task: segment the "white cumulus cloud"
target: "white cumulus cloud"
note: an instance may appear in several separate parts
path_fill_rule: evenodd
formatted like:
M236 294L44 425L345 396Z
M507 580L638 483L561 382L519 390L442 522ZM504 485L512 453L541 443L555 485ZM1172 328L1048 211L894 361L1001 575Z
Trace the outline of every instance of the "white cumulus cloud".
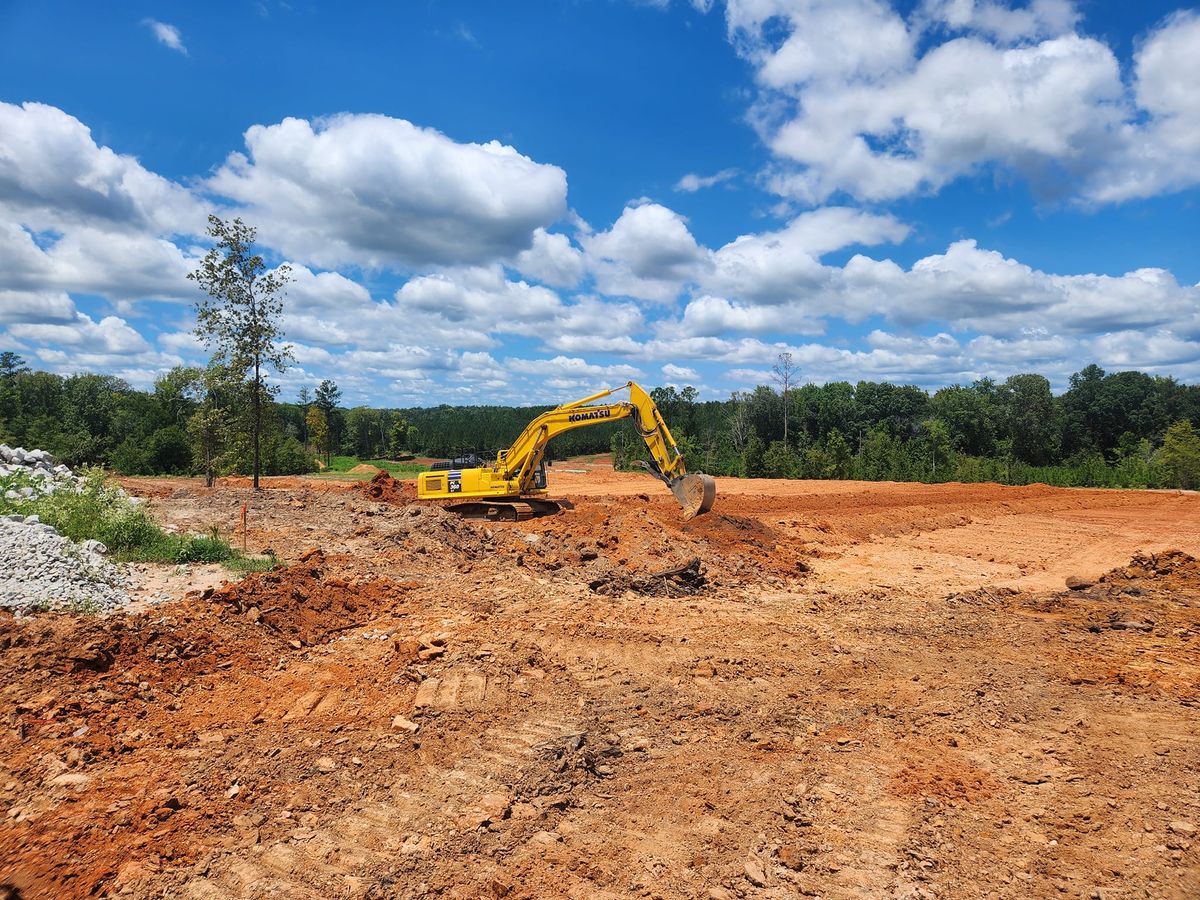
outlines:
M531 247L535 230L553 223L565 213L566 175L559 167L538 163L496 140L484 144L456 142L439 132L388 116L344 114L314 121L290 118L274 125L254 125L245 134L247 154L233 153L208 182L209 189L243 205L245 216L256 223L264 240L299 262L329 268L345 265L412 268L440 265L480 264L511 257Z
M1135 93L1137 106L1147 113L1146 121L1124 125L1119 134L1118 149L1092 177L1085 193L1088 198L1101 203L1150 196L1191 186L1200 182L1200 64L1200 13L1191 10L1175 13L1145 39L1135 55Z
M80 223L108 230L144 231L155 234L196 233L203 229L205 208L193 194L181 186L144 168L135 158L96 144L88 127L74 117L53 106L31 102L19 106L0 102L0 211L6 219L40 230L63 230Z
M766 183L779 195L815 205L842 194L873 202L937 191L954 180L993 169L1025 178L1040 196L1106 203L1177 190L1200 183L1200 66L1200 18L1194 10L1175 13L1141 41L1127 80L1111 47L1101 39L1078 32L1080 13L1069 0L1035 0L1020 7L991 0L926 0L907 18L882 0L728 0L726 21L735 48L753 64L761 92L749 115L776 158Z
M677 365L670 363L662 365L661 370L664 376L670 381L679 384L686 384L690 382L696 382L700 380L700 375L695 369Z
M595 274L598 289L603 293L661 302L671 301L678 295L683 284L696 279L707 262L707 252L697 244L683 217L673 210L656 203L644 202L627 206L609 230L581 238L589 264Z
M1080 19L1080 15L1074 3L1069 0L1032 0L1024 7L1016 7L994 0L925 0L920 9L919 16L927 17L930 21L948 29L978 32L1000 41L1010 42L1054 36L1071 31Z
M566 234L547 232L543 227L534 231L531 246L516 256L515 267L521 273L553 287L562 288L573 288L578 285L584 273L585 265L582 252L573 246Z

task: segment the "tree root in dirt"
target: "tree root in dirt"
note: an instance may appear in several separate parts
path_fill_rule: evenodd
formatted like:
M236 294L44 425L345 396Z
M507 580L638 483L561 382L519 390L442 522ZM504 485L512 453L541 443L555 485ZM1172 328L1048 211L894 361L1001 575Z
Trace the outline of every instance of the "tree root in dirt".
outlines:
M682 566L641 576L633 575L616 570L611 570L589 582L589 588L595 593L607 596L619 596L628 591L647 596L670 597L680 597L694 595L705 587L706 581L699 558L694 558Z

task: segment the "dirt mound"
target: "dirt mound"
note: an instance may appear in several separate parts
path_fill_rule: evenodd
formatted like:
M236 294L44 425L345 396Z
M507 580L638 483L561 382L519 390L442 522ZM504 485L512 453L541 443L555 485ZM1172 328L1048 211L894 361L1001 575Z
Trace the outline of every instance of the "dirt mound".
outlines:
M402 481L394 478L386 471L380 470L369 482L359 485L356 489L368 498L376 501L401 505L407 505L416 499L415 483Z
M372 465L373 464L362 463L348 470L348 474L364 474L377 473L385 471L379 467Z
M377 579L342 578L330 573L325 553L318 548L305 551L295 565L273 572L250 575L242 581L202 593L201 599L227 605L250 621L260 623L285 639L307 645L320 642L334 634L365 623L391 608L403 593L403 587L393 582Z
M1107 573L1099 579L1100 583L1111 584L1148 579L1165 579L1171 577L1187 582L1200 582L1200 562L1190 555L1178 550L1169 550L1158 553L1148 554L1138 553L1133 556L1127 566L1118 567Z
M1135 553L1128 565L1115 568L1093 581L1076 577L1068 578L1068 589L1027 596L1020 605L1064 624L1076 638L1065 655L1071 660L1067 677L1072 685L1107 684L1139 696L1173 697L1187 705L1200 704L1200 684L1185 657L1195 655L1193 650L1178 655L1166 649L1169 638L1191 639L1200 629L1200 561L1176 549L1155 553ZM1145 658L1152 657L1158 665L1146 666Z
M600 557L606 563L626 569L632 577L642 577L700 559L710 580L728 582L757 582L765 578L792 579L809 571L806 549L795 541L786 541L777 529L743 516L714 512L684 523L674 501L642 494L616 502L587 499L576 501L572 510L550 517L519 523L519 527L538 536L527 549L526 562L570 569L578 562Z

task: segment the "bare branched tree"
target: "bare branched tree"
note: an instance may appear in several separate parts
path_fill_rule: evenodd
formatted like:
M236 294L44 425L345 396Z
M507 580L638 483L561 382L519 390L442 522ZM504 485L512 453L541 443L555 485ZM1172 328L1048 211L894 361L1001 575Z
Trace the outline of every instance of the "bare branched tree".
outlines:
M789 412L790 412L789 393L799 375L799 371L794 362L792 353L787 351L778 353L776 362L772 369L773 373L773 380L780 386L783 404L783 420L784 426L783 439L786 446L788 440Z
M739 454L743 452L753 430L749 412L749 401L747 395L743 392L735 392L731 398L733 402L733 409L729 419L729 424L732 442L735 449Z

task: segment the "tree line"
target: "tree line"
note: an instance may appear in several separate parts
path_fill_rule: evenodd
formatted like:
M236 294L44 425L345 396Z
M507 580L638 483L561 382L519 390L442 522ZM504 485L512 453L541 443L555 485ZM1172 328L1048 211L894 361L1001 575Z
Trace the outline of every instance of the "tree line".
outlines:
M1047 378L1033 373L1016 374L1001 382L986 378L929 392L915 386L868 381L794 385L797 379L788 354L782 354L775 386L760 386L721 402L696 402L694 389L661 388L652 393L692 466L714 474L748 477L811 478L944 482L1046 483L1067 486L1156 487L1200 488L1200 387L1136 371L1108 373L1093 363L1070 377L1068 390L1056 397ZM619 466L638 455L638 442L623 434L613 439L613 450Z
M660 387L650 391L693 470L743 477L818 478L939 482L952 481L1043 482L1067 486L1200 487L1200 387L1135 371L1108 373L1092 364L1071 377L1068 391L1056 396L1044 376L1020 373L1000 382L986 379L929 392L915 386L869 381L759 387L722 401L700 401L694 388ZM178 367L159 377L150 391L137 391L115 376L88 374L68 376L30 370L17 355L0 353L0 441L47 449L70 465L95 464L126 474L249 474L254 469L250 422L253 384L217 362L204 369ZM490 454L509 445L530 421L549 406L441 406L417 408L345 407L337 384L327 379L288 403L265 397L261 407L260 465L266 475L314 472L335 453L364 459L449 458L470 450ZM628 421L593 425L560 435L550 446L553 460L612 451L619 468L645 456L644 445Z

